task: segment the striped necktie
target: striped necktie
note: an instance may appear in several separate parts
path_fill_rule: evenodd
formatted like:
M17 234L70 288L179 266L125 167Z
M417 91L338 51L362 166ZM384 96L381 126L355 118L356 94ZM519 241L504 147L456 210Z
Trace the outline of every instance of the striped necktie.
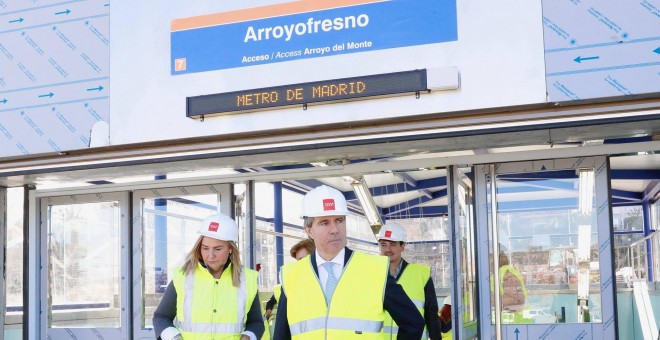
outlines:
M324 291L326 299L327 304L329 305L333 293L337 285L338 281L334 274L333 267L333 263L331 262L326 262L324 265L326 269L326 271L328 275L325 286L325 291Z

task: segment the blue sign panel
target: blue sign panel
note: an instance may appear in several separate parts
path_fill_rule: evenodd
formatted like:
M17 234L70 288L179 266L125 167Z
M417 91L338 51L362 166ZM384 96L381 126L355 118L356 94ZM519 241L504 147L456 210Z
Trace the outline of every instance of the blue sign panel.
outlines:
M208 71L344 54L446 42L457 40L456 0L359 0L325 1L303 0L294 2L190 18L173 20L171 38L171 71L173 75Z

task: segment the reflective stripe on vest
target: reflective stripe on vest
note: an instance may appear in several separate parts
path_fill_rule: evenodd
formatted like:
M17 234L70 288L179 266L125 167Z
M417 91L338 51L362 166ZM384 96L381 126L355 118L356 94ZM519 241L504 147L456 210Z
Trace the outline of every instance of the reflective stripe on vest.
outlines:
M383 302L388 266L388 261L387 257L354 252L345 267L328 306L318 278L312 267L311 256L305 257L299 261L290 263L282 267L283 289L287 297L287 317L293 340L304 339L382 339L381 329L384 316Z
M424 316L425 294L424 288L430 277L430 267L425 265L408 263L403 270L397 281L401 286L417 308L421 315ZM398 332L398 327L389 314L390 313L386 313L385 322L385 326L382 331L386 334L390 334L387 338L395 339ZM426 325L425 326L422 339L428 339L428 331Z
M243 325L230 323L225 324L217 323L203 323L181 322L176 321L176 326L180 329L187 332L204 333L239 333L243 331Z
M384 326L383 329L384 333L392 335L397 334L398 334L399 327L397 326ZM423 332L422 339L428 339L428 332L426 328L425 328Z
M177 292L177 319L175 325L182 333L184 339L205 339L211 337L215 339L238 339L245 326L248 308L255 297L257 292L257 273L250 269L242 268L239 287L234 287L232 283L232 264L225 269L219 279L215 279L200 263L191 273L185 274L180 270L175 273L173 280L174 286Z
M332 317L324 318L319 318L302 321L291 325L290 326L291 335L293 336L312 331L324 329L326 325L326 320L329 329L353 331L357 329L368 332L372 332L374 333L379 332L382 327L382 322L343 318Z

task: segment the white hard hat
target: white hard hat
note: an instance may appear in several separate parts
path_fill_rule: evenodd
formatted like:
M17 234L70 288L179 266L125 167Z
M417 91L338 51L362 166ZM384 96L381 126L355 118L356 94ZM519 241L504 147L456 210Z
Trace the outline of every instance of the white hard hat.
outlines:
M221 213L218 213L207 217L203 220L198 230L198 234L220 240L238 242L238 229L237 225L233 219L226 215Z
M382 226L377 236L377 240L384 240L395 241L406 242L406 233L403 227L396 223L387 223L383 226Z
M337 215L344 216L348 215L348 212L346 200L343 194L339 190L323 185L322 185L310 191L305 195L302 201L302 217L339 216Z
M451 299L452 301L451 296L447 296L444 300L443 304L447 305L451 305L452 304L451 301Z

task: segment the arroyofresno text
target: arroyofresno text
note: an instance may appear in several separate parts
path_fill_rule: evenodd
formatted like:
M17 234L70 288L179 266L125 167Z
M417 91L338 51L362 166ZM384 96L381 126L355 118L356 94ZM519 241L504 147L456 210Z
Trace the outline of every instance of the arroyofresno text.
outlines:
M368 26L370 17L366 14L361 14L357 16L338 17L333 19L328 19L316 20L310 17L306 22L301 22L293 24L259 28L249 26L246 32L244 39L244 43L273 39L282 39L289 42L294 35L301 36L309 34L316 34L322 32L338 31L340 30L360 28Z

